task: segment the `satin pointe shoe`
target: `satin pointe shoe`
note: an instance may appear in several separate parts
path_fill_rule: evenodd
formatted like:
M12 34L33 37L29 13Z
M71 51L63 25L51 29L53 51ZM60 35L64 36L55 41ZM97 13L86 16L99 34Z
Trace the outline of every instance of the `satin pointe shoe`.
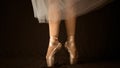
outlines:
M65 47L69 53L70 57L70 64L76 64L78 57L78 53L76 48L75 43L74 41L70 41L68 42L69 41L65 42Z
M61 49L62 45L60 42L54 43L55 42L50 42L49 45L47 52L46 59L47 65L48 67L52 67L54 64L54 59L55 53L59 51Z

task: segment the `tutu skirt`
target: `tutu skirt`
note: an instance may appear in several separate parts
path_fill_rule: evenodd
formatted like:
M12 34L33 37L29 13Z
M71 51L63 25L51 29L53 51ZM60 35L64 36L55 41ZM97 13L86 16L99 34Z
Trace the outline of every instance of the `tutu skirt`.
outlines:
M76 16L80 16L94 10L107 4L113 0L73 0L73 3L71 8L75 8L77 10L75 12ZM46 19L48 22L48 11L49 5L53 5L55 3L50 2L52 3L48 5L48 0L31 0L33 8L34 16L34 17L38 19L39 23L46 23ZM67 7L64 5L66 4L65 1L67 0L57 0L58 5L59 3L58 9L59 7L62 17L61 15L61 20L64 20L65 19L64 12L64 11ZM69 2L69 1L70 0L66 1Z

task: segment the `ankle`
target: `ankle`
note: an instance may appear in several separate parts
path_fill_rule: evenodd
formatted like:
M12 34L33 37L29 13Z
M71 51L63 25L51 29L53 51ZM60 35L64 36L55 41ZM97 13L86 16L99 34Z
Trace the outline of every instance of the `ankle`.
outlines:
M58 44L59 40L58 42L58 37L54 36L50 36L49 42L49 46L53 46L54 44L54 46Z
M67 42L74 42L75 40L75 36L73 35L69 36L68 35Z

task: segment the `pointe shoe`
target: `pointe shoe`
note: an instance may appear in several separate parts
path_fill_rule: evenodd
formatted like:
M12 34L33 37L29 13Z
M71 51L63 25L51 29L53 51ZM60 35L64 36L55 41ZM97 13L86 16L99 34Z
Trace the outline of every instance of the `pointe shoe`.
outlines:
M50 42L47 53L46 57L47 65L48 67L52 67L54 64L54 57L56 52L61 49L62 45L60 42L59 42L55 44L51 42Z
M69 42L65 42L65 47L69 53L70 57L70 64L75 64L76 63L78 58L78 54L75 44L75 42L71 41Z

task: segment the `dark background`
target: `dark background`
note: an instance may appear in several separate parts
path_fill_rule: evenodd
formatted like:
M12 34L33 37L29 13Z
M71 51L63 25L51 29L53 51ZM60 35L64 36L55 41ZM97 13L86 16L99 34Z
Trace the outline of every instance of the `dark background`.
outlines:
M31 3L31 0L4 0L4 3L3 1L1 2L2 8L1 13L0 32L0 68L45 68L46 64L45 57L48 45L49 37L49 31L48 24L39 24L37 20L37 19L34 18L33 11ZM79 59L77 64L75 65L69 65L69 53L65 50L64 46L61 51L57 53L55 59L56 57L55 64L56 68L75 68L79 67L84 68L111 68L119 66L120 54L119 56L120 52L119 36L118 31L119 33L119 16L118 18L119 10L118 12L119 3L116 1L113 2L97 10L95 10L77 18L76 36L76 40L77 48L79 52ZM63 20L60 26L60 40L63 44L63 46L66 39L66 32L64 22Z

